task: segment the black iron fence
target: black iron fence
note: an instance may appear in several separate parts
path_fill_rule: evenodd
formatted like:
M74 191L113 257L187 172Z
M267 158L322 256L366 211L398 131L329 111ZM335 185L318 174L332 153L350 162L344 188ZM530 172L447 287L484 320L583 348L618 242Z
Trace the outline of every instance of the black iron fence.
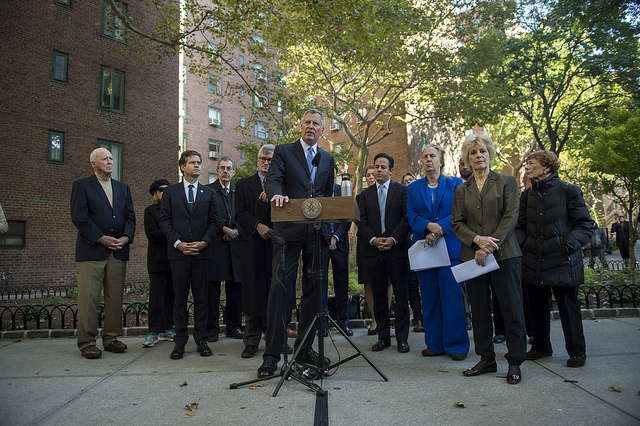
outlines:
M5 300L4 306L0 306L0 331L17 330L76 329L77 325L77 304L54 303L50 304L17 305ZM640 306L640 285L623 284L611 285L601 285L584 285L580 287L579 296L582 308L588 309L599 308L619 308L632 307L636 308ZM137 302L123 304L123 326L128 327L139 327L146 326L148 307L147 302ZM352 319L369 317L363 296L357 295L350 296L349 305L349 314ZM50 288L46 288L14 290L9 294L15 295L32 295L37 294L52 295ZM72 286L58 291L55 295L64 295L76 290ZM101 328L104 314L104 306L100 303L99 310L99 326ZM190 325L193 323L193 303L189 302L188 308ZM298 318L299 311L297 307L293 318ZM224 315L220 321L224 325ZM224 300L220 303L224 305Z

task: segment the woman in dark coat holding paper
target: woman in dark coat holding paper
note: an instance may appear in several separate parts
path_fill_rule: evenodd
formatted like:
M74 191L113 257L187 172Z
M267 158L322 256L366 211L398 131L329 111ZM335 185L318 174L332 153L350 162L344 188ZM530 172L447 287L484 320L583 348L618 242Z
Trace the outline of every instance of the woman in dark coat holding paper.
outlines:
M526 359L533 360L551 356L552 352L550 337L550 310L552 289L557 303L569 358L566 363L570 367L581 367L585 364L586 352L580 305L577 297L578 286L584 282L582 248L591 238L593 223L579 187L560 180L557 173L559 166L556 155L548 151L537 151L527 157L525 163L525 177L531 180L532 186L524 191L520 198L520 210L516 233L523 250L523 281L527 288L533 341L531 350L526 354Z
M426 348L421 352L425 356L433 356L446 354L456 361L461 361L466 358L469 348L469 342L462 300L461 285L455 281L450 267L459 263L460 243L451 230L451 209L455 188L462 184L461 178L441 175L444 164L444 149L437 145L429 145L423 149L421 161L425 171L425 178L413 182L407 189L407 219L413 231L412 245L423 238L429 246L441 243L443 237L446 243L451 265L432 269L417 271L422 300Z
M521 281L521 251L514 232L518 216L518 186L515 177L498 174L489 169L495 154L494 144L487 134L482 132L468 135L462 146L462 158L474 173L470 179L458 187L455 192L452 213L452 230L461 243L460 263L474 259L478 265L484 266L488 255L493 254L500 268L466 281L468 295L471 306L475 351L481 358L480 362L462 373L466 376L474 376L497 371L493 339L493 328L491 316L491 286L496 293L505 321L505 335L508 352L505 356L509 364L507 379L508 384L518 384L521 379L520 364L525 360L526 340Z

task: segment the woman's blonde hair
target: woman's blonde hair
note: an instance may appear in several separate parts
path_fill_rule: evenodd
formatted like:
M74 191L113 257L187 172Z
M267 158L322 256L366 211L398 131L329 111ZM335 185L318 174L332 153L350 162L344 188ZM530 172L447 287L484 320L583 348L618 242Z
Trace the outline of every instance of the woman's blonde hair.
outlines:
M483 132L476 132L478 133L471 132L465 139L462 145L461 152L461 158L465 163L470 170L473 170L469 163L468 155L472 147L477 144L481 147L485 148L489 153L491 163L495 157L496 149L494 144L490 136Z

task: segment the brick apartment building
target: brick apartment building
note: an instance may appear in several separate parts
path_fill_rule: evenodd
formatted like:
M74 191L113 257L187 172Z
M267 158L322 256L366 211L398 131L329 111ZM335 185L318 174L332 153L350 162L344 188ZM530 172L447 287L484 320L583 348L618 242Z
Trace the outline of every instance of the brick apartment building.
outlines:
M127 273L127 283L146 280L146 240L143 227L143 210L152 201L147 189L154 179L162 177L177 181L178 129L178 58L158 64L141 63L135 43L125 38L121 27L105 12L106 4L103 0L5 0L0 3L0 15L4 18L0 33L4 56L0 69L0 202L11 225L10 234L0 235L0 285L76 284L74 255L76 231L70 219L69 202L72 182L93 172L89 162L89 153L98 146L110 148L116 164L113 177L130 185L137 219L136 232ZM128 11L143 19L154 19L153 7L134 1Z

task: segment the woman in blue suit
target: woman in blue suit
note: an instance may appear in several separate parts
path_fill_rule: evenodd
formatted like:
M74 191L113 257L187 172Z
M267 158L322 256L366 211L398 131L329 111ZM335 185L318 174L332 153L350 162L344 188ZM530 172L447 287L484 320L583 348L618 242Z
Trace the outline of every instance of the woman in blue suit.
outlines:
M413 231L412 245L418 240L424 239L428 245L434 245L442 236L446 242L451 266L417 271L423 307L423 322L425 330L425 342L428 347L421 352L425 356L434 356L446 354L456 361L461 361L465 359L469 349L469 342L461 293L461 286L455 281L450 267L458 264L461 243L454 235L451 228L451 212L455 188L464 182L459 178L446 176L441 174L444 164L444 149L437 145L428 145L423 151L421 161L425 171L425 178L416 181L408 186L407 201L407 218Z

